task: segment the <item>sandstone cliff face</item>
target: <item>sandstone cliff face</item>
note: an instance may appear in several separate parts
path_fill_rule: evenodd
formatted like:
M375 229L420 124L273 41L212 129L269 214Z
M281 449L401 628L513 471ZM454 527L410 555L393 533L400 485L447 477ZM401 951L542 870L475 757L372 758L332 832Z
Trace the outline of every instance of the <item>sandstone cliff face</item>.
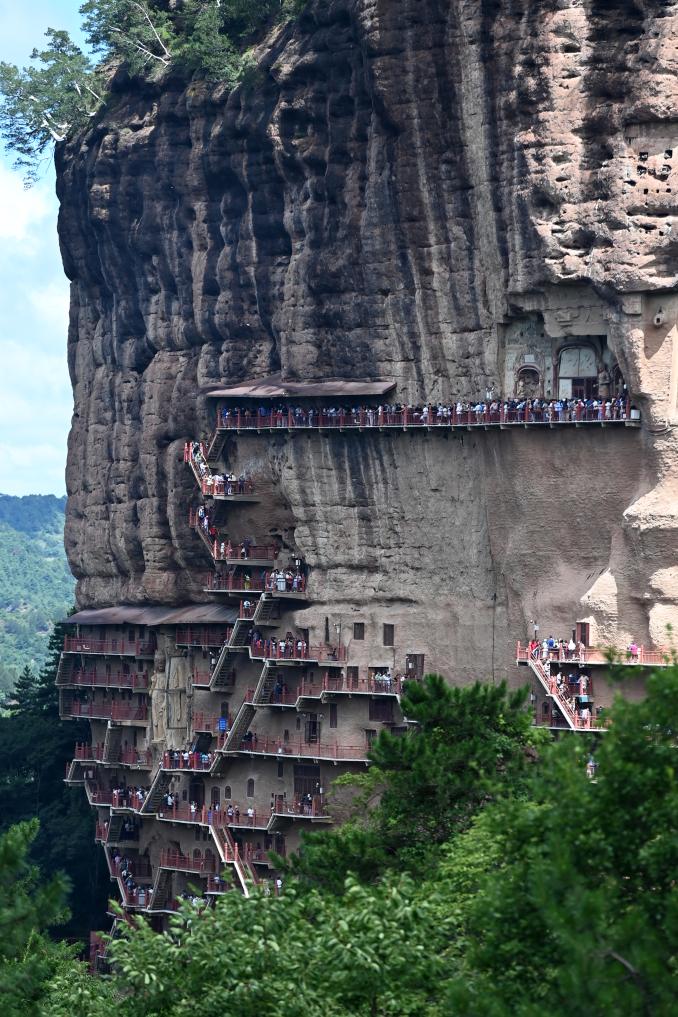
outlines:
M69 450L67 548L82 605L199 600L207 561L185 518L197 495L182 456L183 441L211 430L205 387L281 370L288 377L393 378L402 401L470 396L507 387L507 336L536 319L544 336L604 334L645 417L642 431L485 433L459 438L428 435L244 438L228 442L227 464L250 470L270 496L263 505L233 510L228 522L234 535L278 533L311 564L314 605L298 617L313 629L365 619L377 644L383 620L396 623L399 646L457 677L506 672L514 639L526 636L531 622L568 632L575 617L589 617L602 640L665 642L665 623L678 618L676 439L673 431L678 397L678 242L673 230L678 180L677 9L661 0L316 0L299 21L270 38L255 85L233 92L170 80L161 89L122 82L104 122L57 153L61 249L72 287L69 359L76 403Z

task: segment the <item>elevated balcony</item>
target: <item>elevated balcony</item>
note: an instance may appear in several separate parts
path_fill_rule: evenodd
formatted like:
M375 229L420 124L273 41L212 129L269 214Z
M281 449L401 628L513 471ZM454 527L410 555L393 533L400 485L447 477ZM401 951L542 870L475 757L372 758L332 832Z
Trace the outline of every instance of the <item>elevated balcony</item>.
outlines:
M192 857L183 855L177 851L169 850L164 850L161 852L160 867L177 871L196 873L200 875L204 875L215 874L217 867L217 859L211 855L205 857L199 852Z
M256 502L260 500L256 495L254 481L249 477L232 477L214 472L210 464L214 464L223 446L223 441L218 439L216 444L220 447L217 452L213 446L208 448L203 444L195 442L186 442L184 448L184 461L188 464L203 495L218 500L240 502Z
M104 700L82 701L60 693L60 719L78 719L83 718L108 720L123 724L138 725L145 725L148 721L148 705L114 700Z
M232 626L216 627L202 626L204 627L177 627L175 638L175 646L197 647L203 649L218 649L229 640L232 632Z
M139 749L132 747L122 747L112 752L107 753L104 742L95 745L75 743L74 760L94 763L106 766L123 766L141 770L151 770L153 763L153 752L149 749Z
M261 736L252 731L241 740L237 748L229 749L231 752L278 757L282 756L301 759L325 760L334 762L339 761L362 763L368 763L368 745L349 745L337 743L306 742L301 739L284 740Z
M627 401L620 410L614 405L607 416L603 408L590 408L578 405L571 410L558 412L553 405L536 408L527 402L519 408L513 409L503 402L494 409L460 409L452 406L449 415L440 415L433 404L419 409L406 408L400 412L388 412L366 407L353 412L330 412L325 409L296 412L292 408L263 414L246 409L236 409L218 414L216 429L209 444L209 450L223 445L223 437L229 432L331 431L406 430L411 429L440 430L537 426L542 427L579 426L640 426L640 413Z
M137 813L141 812L146 797L138 798L135 791L131 788L115 790L106 790L86 780L85 786L89 804L96 807L107 806L113 810Z
M590 689L587 683L585 693L582 687L571 696L564 682L559 685L557 679L550 674L550 661L543 661L539 655L528 654L528 664L537 678L546 695L551 697L571 730L579 731L598 730L605 730L605 724L599 719L594 717L590 706L591 698L589 694Z
M112 688L139 691L147 691L149 687L149 677L147 672L137 673L139 672L127 673L118 671L107 673L94 670L74 669L66 679L59 683L59 685L92 688Z
M221 876L219 875L207 875L206 893L209 895L221 895L233 891L233 884Z
M215 760L215 756L212 752L204 753L182 750L168 750L163 753L161 764L161 768L166 771L180 771L185 770L207 772L213 767Z
M322 664L326 666L341 666L346 660L346 648L341 646L321 645L306 645L302 640L296 640L291 644L273 639L253 641L250 645L250 657L278 665L293 664Z
M276 599L307 600L306 580L303 575L296 575L290 580L285 577L276 576L272 573L267 573L262 577L248 577L244 574L222 576L210 573L205 577L204 592L229 594L240 596L245 596L265 593Z
M192 728L194 733L208 733L218 735L229 730L232 725L233 718L231 715L227 716L209 715L202 711L197 711L193 713L192 722Z
M544 662L585 665L589 667L610 667L609 650L592 647L579 648L572 653L568 651L557 648L549 652L547 657L543 657L540 646L536 651L536 657ZM611 650L614 660L624 666L643 667L667 667L673 665L675 652L672 648L647 650L642 645L635 648L637 652L631 653L628 649L620 650ZM529 647L518 642L516 653L516 664L530 664L535 657L535 651L530 651Z
M322 684L323 699L340 694L345 694L350 696L357 695L399 697L402 691L402 682L400 678L384 676L347 677L344 673L337 675L325 675Z
M128 640L125 636L113 637L106 639L95 639L89 636L64 636L64 652L96 655L129 656L137 658L153 658L155 654L155 639L142 640Z
M332 819L327 810L323 795L295 795L291 801L287 800L285 796L276 795L273 801L268 830L272 832L292 822L307 821L311 823L331 823Z

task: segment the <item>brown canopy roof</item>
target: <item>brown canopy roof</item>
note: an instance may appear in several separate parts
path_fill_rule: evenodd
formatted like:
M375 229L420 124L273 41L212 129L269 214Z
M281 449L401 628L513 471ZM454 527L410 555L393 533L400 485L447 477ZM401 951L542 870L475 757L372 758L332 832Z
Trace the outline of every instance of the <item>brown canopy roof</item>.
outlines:
M229 388L213 389L206 394L213 398L247 398L270 399L294 396L302 398L345 397L376 397L385 395L395 387L395 382L382 380L356 380L331 378L322 380L302 381L283 380L282 375L279 373L262 378L250 380Z
M179 608L124 605L98 609L90 609L81 611L63 620L67 624L98 625L122 625L127 624L148 626L233 623L238 616L237 608L211 603L188 605Z

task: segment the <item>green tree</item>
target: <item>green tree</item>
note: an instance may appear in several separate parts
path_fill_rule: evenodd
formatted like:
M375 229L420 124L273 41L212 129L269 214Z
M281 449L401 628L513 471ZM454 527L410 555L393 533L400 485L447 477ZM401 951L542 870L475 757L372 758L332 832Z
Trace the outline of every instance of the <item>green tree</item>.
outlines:
M146 922L126 931L110 948L116 968L115 983L121 995L117 1011L121 1017L186 1017L198 1010L207 1017L223 1013L224 1007L238 1017L299 1017L370 1017L374 1015L416 1015L428 1012L443 973L440 955L445 929L431 930L432 907L428 901L419 899L414 881L401 877L386 885L364 887L349 880L344 897L315 893L299 895L292 887L279 898L259 895L247 900L235 894L201 915L193 905L184 905L181 915L171 921L170 933L158 936ZM44 1017L92 1017L104 1012L89 997L82 1003L72 985L62 980L52 1008L44 1008Z
M72 916L63 928L63 934L87 939L89 930L102 922L109 879L100 853L93 840L93 819L84 795L67 787L63 781L66 766L72 757L74 742L88 739L88 725L84 722L60 721L58 710L58 691L54 685L65 628L57 626L50 639L48 661L33 681L30 669L24 669L16 690L16 702L8 716L0 717L0 833L18 822L39 818L41 825L31 841L31 852L48 881L61 871L71 874L74 886L72 897Z
M467 828L477 812L499 795L516 795L524 788L530 747L535 735L525 706L525 691L508 692L505 684L450 688L439 675L427 675L422 683L407 682L401 701L402 712L414 724L404 736L383 731L369 752L373 766L362 783L366 790L357 803L355 819L338 829L304 835L300 857L292 859L291 870L313 883L320 883L340 893L349 871L364 880L375 879L390 867L416 872L434 865L437 847ZM379 803L372 809L364 807L371 797Z
M133 74L138 74L157 66L168 67L172 61L176 38L170 13L159 4L140 0L86 0L79 9L83 17L83 27L90 45L94 51L102 54L104 58L124 61Z
M73 963L68 951L51 942L44 932L50 926L63 922L67 915L65 904L66 882L58 875L46 881L29 861L29 850L38 833L38 821L15 825L0 837L0 995L4 1013L16 1017L39 1014L39 1003L60 966Z
M41 50L35 49L30 56L33 64L21 69L9 63L0 63L0 133L7 148L16 153L16 165L25 172L29 180L37 176L37 158L55 142L63 140L74 131L85 125L95 114L102 102L103 85L91 62L71 40L67 32L50 29L46 32L47 46Z
M678 671L675 667L653 673L647 680L647 698L641 703L618 701L612 712L612 724L596 753L598 767L594 783L586 777L587 746L578 738L565 739L549 751L532 787L532 800L498 804L491 815L503 866L490 876L473 901L466 932L468 945L460 977L452 983L449 999L451 1010L484 1017L508 1014L536 1017L547 1009L564 1017L621 1013L628 1017L664 1017L674 1013L678 954L678 772L676 766L676 733L678 729Z

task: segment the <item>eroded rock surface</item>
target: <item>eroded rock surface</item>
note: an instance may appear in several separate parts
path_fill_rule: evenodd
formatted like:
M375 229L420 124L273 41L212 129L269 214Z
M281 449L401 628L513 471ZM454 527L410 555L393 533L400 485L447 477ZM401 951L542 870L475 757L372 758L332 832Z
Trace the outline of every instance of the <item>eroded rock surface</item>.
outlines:
M506 673L513 643L538 619L542 629L568 632L575 617L588 617L603 640L665 643L665 623L678 621L676 563L677 253L674 219L678 182L677 5L656 0L612 4L598 0L319 0L262 46L259 81L234 92L169 79L161 88L122 82L103 122L57 153L62 253L72 287L69 358L76 403L69 450L67 548L82 605L200 600L207 559L186 518L197 491L183 460L183 441L211 430L206 388L280 370L289 378L393 378L399 400L447 399L509 390L521 365L543 362L542 382L554 345L573 337L604 336L643 415L643 430L481 433L459 438L427 435L246 438L228 441L227 464L252 471L267 496L263 504L230 512L233 536L279 534L311 563L314 606L298 616L313 628L368 620L366 649L378 664L381 622L395 622L402 652L426 652L431 663L458 678Z

